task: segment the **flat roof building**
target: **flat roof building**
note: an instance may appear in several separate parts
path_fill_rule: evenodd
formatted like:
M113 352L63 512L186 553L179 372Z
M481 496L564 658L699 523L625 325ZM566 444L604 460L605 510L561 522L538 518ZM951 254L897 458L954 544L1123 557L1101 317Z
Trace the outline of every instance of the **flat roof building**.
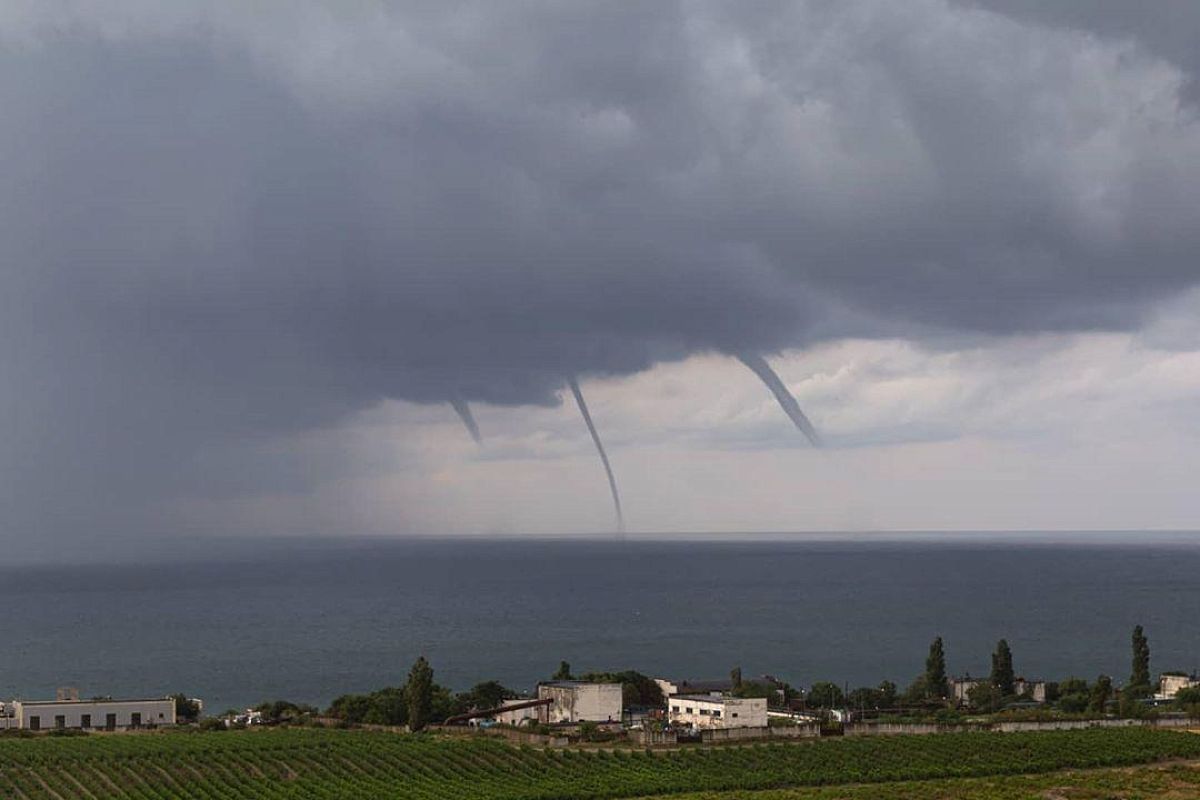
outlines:
M34 731L55 729L100 730L132 729L176 724L175 702L172 698L133 700L94 700L12 701L11 727Z
M593 683L582 681L552 681L539 684L537 690L538 699L552 699L552 704L539 708L539 721L551 724L589 721L600 722L620 722L622 718L623 700L622 686L618 683Z
M672 726L683 726L700 729L715 728L765 727L768 723L767 702L766 698L739 698L727 696L701 695L675 695L667 699L668 720Z

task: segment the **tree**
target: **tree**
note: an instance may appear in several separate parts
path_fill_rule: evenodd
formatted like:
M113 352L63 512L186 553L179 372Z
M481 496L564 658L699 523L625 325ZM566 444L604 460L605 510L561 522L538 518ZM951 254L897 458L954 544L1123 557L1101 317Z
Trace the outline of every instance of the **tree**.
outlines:
M478 683L470 690L459 696L457 706L465 711L471 709L484 709L500 707L505 700L518 696L515 692L505 687L495 680Z
M982 712L992 713L999 710L1003 702L1004 697L995 684L989 681L981 681L967 691L968 701L972 708Z
M991 682L1001 696L1006 697L1014 695L1015 676L1013 666L1012 654L1006 639L1001 639L997 644L996 650L992 657L992 670L990 678Z
M845 700L847 706L852 709L887 709L895 706L897 698L897 693L895 684L885 680L877 687L860 687L850 691Z
M1089 705L1091 690L1086 680L1076 677L1070 677L1058 684L1058 692L1057 705L1060 710L1069 713L1080 713L1085 711Z
M429 722L432 710L433 692L433 671L424 656L420 656L414 664L410 671L407 683L404 690L404 696L408 713L408 725L411 731L422 731Z
M557 670L551 677L552 680L571 680L572 678L570 664L564 660L561 661Z
M812 707L825 708L835 708L844 704L844 696L841 688L832 682L822 681L815 683L811 686L807 696L807 704Z
M1150 651L1147 638L1141 625L1136 625L1132 633L1132 668L1129 683L1129 688L1142 697L1150 693Z
M1107 705L1112 696L1112 682L1110 677L1106 675L1100 675L1092 687L1088 707L1089 711L1102 714L1105 712Z
M1187 687L1177 691L1174 698L1174 703L1176 707L1187 713L1190 718L1195 719L1200 718L1200 687Z
M879 702L878 707L881 709L889 709L895 707L898 699L897 690L897 686L892 682L885 680L880 683L878 688L879 694Z
M741 687L743 682L742 674L742 670L740 666L736 666L731 670L730 677L732 686L735 690Z
M947 680L944 648L942 639L939 635L931 644L925 664L925 689L930 695L944 700L949 694L949 685Z
M190 699L181 693L170 695L175 704L176 715L178 722L195 722L199 716L201 708L198 702Z
M923 673L915 678L905 691L902 698L904 704L910 706L916 706L925 703L929 695L926 685L926 677Z

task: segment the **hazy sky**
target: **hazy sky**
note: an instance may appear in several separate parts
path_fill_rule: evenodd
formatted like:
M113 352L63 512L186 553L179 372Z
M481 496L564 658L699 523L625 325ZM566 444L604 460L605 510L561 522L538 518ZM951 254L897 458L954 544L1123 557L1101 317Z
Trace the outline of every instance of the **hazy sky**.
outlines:
M605 477L563 381L577 372L611 456L633 531L1131 528L1199 528L1200 256L1200 5L1193 2L651 2L268 2L0 0L0 543L8 554L92 552L123 542L254 534L602 533L613 526ZM828 443L811 449L753 375L730 354L767 355ZM475 446L447 401L470 401L485 439Z

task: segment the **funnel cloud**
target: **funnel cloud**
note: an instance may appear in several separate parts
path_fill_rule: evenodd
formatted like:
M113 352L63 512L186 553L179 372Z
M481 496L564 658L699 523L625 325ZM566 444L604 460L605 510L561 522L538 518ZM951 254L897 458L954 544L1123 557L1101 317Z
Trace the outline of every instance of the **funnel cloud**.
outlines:
M618 532L622 537L625 532L625 526L619 493L612 468L602 442L593 421L575 376L569 376L567 381L578 408L584 420L598 453L606 474L612 498Z
M821 440L814 427L800 408L798 402L777 374L763 357L752 354L739 354L736 358L756 374L772 393L785 413L793 423L808 439L813 446L821 447Z
M479 428L467 401L460 397L456 397L451 399L450 403L453 408L460 418L464 426L473 440L477 444L482 444L482 438Z

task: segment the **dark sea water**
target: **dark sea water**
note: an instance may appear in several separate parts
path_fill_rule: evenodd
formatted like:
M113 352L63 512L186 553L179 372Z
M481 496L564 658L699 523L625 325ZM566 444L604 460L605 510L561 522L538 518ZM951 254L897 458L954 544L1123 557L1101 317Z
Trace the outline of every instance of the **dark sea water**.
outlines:
M277 697L326 705L335 695L401 683L418 653L430 657L438 681L460 690L486 678L527 689L567 659L576 670L632 668L655 675L700 679L726 676L736 664L748 675L770 673L802 686L822 678L857 685L888 679L904 684L921 671L929 641L944 636L951 672L985 673L997 638L1011 643L1018 673L1044 680L1105 672L1122 681L1128 676L1130 628L1143 623L1151 640L1153 670L1192 669L1200 663L1200 537L1162 535L1117 541L1084 536L987 540L966 536L917 540L880 537L739 542L429 541L276 546L229 561L0 568L0 696L51 696L58 685L78 686L84 694L153 696L179 690L203 698L212 712Z

